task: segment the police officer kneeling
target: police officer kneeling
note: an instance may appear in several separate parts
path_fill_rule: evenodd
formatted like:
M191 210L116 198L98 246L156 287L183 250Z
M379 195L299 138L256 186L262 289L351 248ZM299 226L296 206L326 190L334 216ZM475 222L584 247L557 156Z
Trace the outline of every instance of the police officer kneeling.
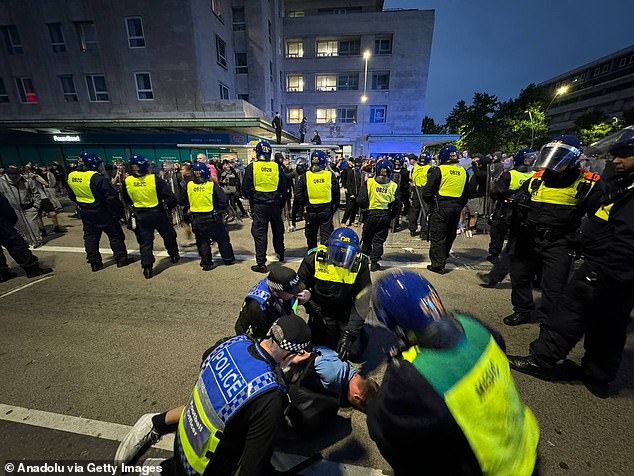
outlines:
M214 268L211 250L211 240L217 242L220 254L225 265L230 265L235 262L235 258L229 235L224 224L221 212L228 207L228 199L221 187L217 186L210 179L210 173L206 164L198 162L192 167L193 179L187 183L186 194L182 194L180 201L183 206L188 209L192 217L192 229L196 237L196 243L201 260L200 264L204 272Z
M438 295L430 283L417 273L397 270L382 276L374 286L372 301L376 316L400 337L403 351L394 356L388 366L377 396L368 402L368 427L370 436L377 444L382 454L397 474L529 476L536 473L537 448L539 437L538 425L532 413L521 401L511 376L502 338L472 317L462 314L451 316L445 310Z

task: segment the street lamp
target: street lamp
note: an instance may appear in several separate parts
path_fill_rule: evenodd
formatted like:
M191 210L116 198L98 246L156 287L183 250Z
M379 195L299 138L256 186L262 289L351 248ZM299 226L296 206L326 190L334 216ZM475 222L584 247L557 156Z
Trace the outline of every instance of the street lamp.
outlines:
M368 62L371 56L371 52L367 49L363 54L363 58L365 62L364 71L364 85L363 94L360 99L362 103L366 103L368 99L367 94L367 84L368 66ZM362 129L361 131L362 137L361 145L365 154L365 149L364 144L365 140L364 137L364 133L365 125L364 116L360 113Z
M530 110L526 110L523 112L528 113L531 125L531 144L530 146L532 150L534 143L534 138L535 132L533 118L532 114Z
M565 85L563 85L556 90L555 94L546 109L545 112L546 113L557 97L558 97L568 92L569 88L569 86Z

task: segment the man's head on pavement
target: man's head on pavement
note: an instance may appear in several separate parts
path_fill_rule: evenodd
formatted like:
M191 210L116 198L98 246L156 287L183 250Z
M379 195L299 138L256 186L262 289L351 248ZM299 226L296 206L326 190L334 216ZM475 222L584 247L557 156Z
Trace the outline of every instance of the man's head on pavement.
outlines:
M296 295L306 288L295 271L290 268L283 266L272 266L267 279L267 285L272 294L277 298L283 301L289 301Z
M366 378L356 373L355 374L348 383L348 401L352 406L361 411L366 412L368 401L375 396L378 390L378 383L371 378Z
M293 313L279 318L275 321L269 330L266 338L262 340L261 345L278 364L289 365L293 363L293 359L299 357L312 350L310 327L303 319Z

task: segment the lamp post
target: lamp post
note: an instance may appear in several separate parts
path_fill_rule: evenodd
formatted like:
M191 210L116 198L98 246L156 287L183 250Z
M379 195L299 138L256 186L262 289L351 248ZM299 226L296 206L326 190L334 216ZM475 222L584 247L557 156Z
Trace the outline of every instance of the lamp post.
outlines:
M361 102L362 104L366 103L368 99L367 94L367 84L368 66L368 62L371 56L370 50L366 50L363 54L363 58L365 62L364 71L364 81L363 94L361 97ZM358 114L361 118L361 127L362 125L361 134L361 145L364 155L365 153L365 140L364 135L365 125L364 114Z
M555 94L545 110L544 114L548 111L551 106L556 99L558 97L568 92L569 88L570 87L565 85L563 86L562 86L556 90Z
M526 110L523 112L528 113L531 125L531 142L530 147L532 150L534 143L534 138L535 132L533 118L532 114L530 110Z

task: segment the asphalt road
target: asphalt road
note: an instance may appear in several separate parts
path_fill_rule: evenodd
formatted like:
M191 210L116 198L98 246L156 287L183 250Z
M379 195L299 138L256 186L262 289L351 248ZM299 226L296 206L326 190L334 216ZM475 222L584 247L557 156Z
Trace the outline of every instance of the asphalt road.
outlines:
M236 265L202 273L193 246L181 248L191 256L172 266L165 254L157 258L157 275L150 280L143 279L139 263L118 270L110 260L104 270L92 274L83 254L81 223L64 215L61 222L69 227L66 234L53 236L36 254L55 269L54 276L37 282L22 275L0 286L0 404L131 426L143 413L164 411L187 401L196 378L201 355L216 339L230 335L244 296L262 276L251 271L253 248L249 220L231 227L231 238L236 254L246 257ZM622 367L614 387L618 394L604 401L593 397L582 385L544 382L514 373L519 392L536 415L541 427L540 452L544 474L634 475L631 456L634 403L634 341L630 332ZM409 237L407 230L389 236L384 263L415 267L435 284L447 308L468 311L503 332L509 353L523 354L538 331L537 326L505 327L500 319L511 312L509 282L493 290L480 288L476 272L491 267L484 259L488 236L457 237L453 271L443 276L432 275L421 265L427 258L428 244ZM118 444L110 439L10 421L9 409L0 414L0 461L19 459L111 459ZM320 450L329 461L390 471L368 435L364 415L349 409L341 412L338 424L319 435L299 435L286 439L280 449L286 453L308 455ZM382 348L389 345L390 337L381 327L372 329L372 343L363 370L380 380ZM306 246L302 230L285 235L289 266L297 268ZM138 249L133 235L126 230L128 248ZM571 358L579 360L582 349L578 346ZM155 249L163 251L161 239L157 237ZM153 450L156 456L168 454L161 450ZM426 457L421 448L421 468ZM185 237L179 229L179 242ZM108 246L104 237L102 247Z

